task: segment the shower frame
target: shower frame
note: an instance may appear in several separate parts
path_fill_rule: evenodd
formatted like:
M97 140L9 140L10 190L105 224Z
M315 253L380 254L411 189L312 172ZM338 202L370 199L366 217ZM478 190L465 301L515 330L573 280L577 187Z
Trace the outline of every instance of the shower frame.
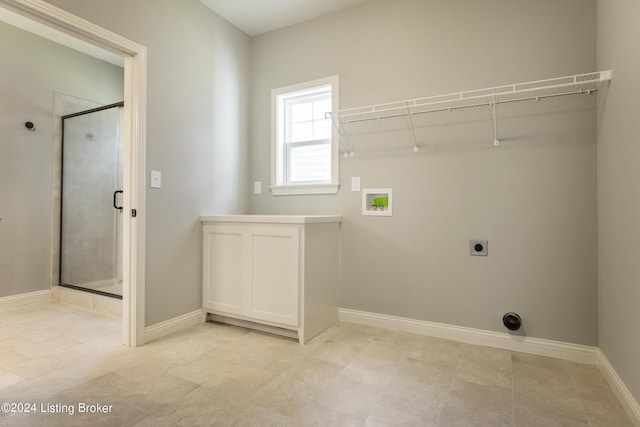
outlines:
M58 259L58 286L118 299L122 300L124 296L120 295L71 284L66 284L62 283L62 276L63 252L62 248L63 242L62 236L63 228L63 220L62 222L64 207L63 208L64 192L64 176L63 172L64 168L64 154L65 120L107 110L114 108L124 108L124 101L118 102L61 116L61 131L62 135L61 142L61 171L60 194L60 211L59 232L60 238L59 245L60 255Z

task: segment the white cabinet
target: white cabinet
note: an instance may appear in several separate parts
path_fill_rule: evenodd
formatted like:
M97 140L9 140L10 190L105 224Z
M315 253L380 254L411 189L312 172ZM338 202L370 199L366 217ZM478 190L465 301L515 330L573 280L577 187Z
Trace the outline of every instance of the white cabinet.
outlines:
M303 344L337 321L339 300L340 216L285 216L239 215L235 216L201 216L203 227L203 307L206 312L215 315L215 319L262 329L269 327L272 332L291 331Z

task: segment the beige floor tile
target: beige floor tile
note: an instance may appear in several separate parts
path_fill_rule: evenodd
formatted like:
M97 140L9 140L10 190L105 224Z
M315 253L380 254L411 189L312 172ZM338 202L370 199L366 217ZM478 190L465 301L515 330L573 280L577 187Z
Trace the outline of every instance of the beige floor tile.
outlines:
M393 381L402 367L404 363L371 358L362 356L357 356L345 367L341 374L351 380L366 384L375 387L385 387Z
M472 345L464 345L454 372L454 378L477 384L502 387L511 391L512 383L511 360L511 353L508 351Z
M416 383L408 383L396 382L387 387L384 394L378 403L378 409L382 408L409 413L419 417L431 423L436 422L448 395L448 387L441 387L434 385L427 385Z
M438 425L444 427L505 427L513 425L511 421L497 417L490 413L464 409L447 405L442 410ZM538 427L543 427L541 423Z
M43 413L41 412L33 414L14 414L6 420L4 425L15 427L19 426L74 427L87 427L85 426L98 427L127 426L134 425L144 418L148 417L148 414L136 408L124 403L118 407L112 406L111 411L103 413L79 412L80 404L75 404L73 414L65 413ZM88 403L85 408L90 408L92 404ZM3 421L0 417L0 426L3 426Z
M512 392L502 387L490 385L485 385L454 379L452 382L445 405L446 410L445 413L454 409L456 413L465 413L472 418L495 420L495 425L512 425L513 421L513 405Z
M532 355L517 352L513 352L511 356L512 362L512 373L515 390L520 385L533 384L548 387L552 387L556 386L561 387L573 386L567 367L566 363L562 360Z
M632 425L625 412L603 375L596 366L569 362L566 362L569 374L572 380L577 392L582 400L585 410L587 418L591 426L596 427L616 426L617 427L631 427Z
M355 346L352 344L328 339L317 347L311 355L314 358L340 365L345 366L351 362L363 348Z
M0 399L49 404L99 403L114 406L110 414L0 414L0 426L216 426L442 426L550 426L631 427L630 420L597 367L519 353L463 344L452 341L340 322L303 346L292 340L227 325L209 323L198 325L138 348L121 346L121 324L116 320L62 304L51 302L0 310Z
M262 361L282 362L292 364L294 364L309 356L321 343L311 343L303 346L296 340L284 337L272 335L266 335L267 340L262 341L263 345L257 353L252 353L247 357L241 356L240 359L244 359L251 362ZM217 348L210 353L223 357L228 357L227 350L224 346Z
M53 370L37 377L24 380L13 385L0 390L0 401L3 402L7 401L11 402L28 401L39 399L43 399L70 388L78 384L81 380L72 377L61 371Z
M22 362L9 367L5 370L25 379L30 379L35 378L60 368L64 368L66 363L73 363L76 359L72 357L66 357L63 355L48 357L43 357L34 359L28 358Z
M292 416L313 402L317 402L321 395L321 387L313 384L300 382L291 375L284 373L274 379L270 382L259 389L253 397L253 402L260 406L288 416Z
M225 421L225 417L210 409L200 407L200 406L181 403L180 405L176 405L170 413L162 416L157 416L151 415L135 424L135 427L198 427L223 426Z
M24 378L17 375L11 372L4 370L0 370L0 389L3 389L18 383L24 381Z
M376 335L375 342L402 346L411 350L422 350L428 348L431 338L425 336L399 331L386 330L384 331L379 331Z
M45 355L53 355L68 351L70 347L76 346L82 343L82 341L63 335L57 335L42 341L24 341L14 347L14 350L32 359L41 357Z
M570 376L566 362L561 360L518 353L512 353L514 414L516 425L532 425L533 421L550 425L564 426L573 423L577 425L588 425L584 404L578 393Z
M408 358L402 365L400 369L394 376L393 382L416 383L427 385L433 385L442 387L446 391L451 383L456 365L447 362L435 361L427 361Z
M253 362L247 362L239 364L226 372L225 375L239 381L253 384L259 386L265 385L277 377L291 368L291 363L269 360L260 360Z
M580 396L582 397L587 419L591 427L607 427L611 426L622 427L634 427L629 419L625 411L615 396L611 391L599 390L594 391L587 396Z
M351 380L377 387L384 387L392 382L405 362L410 351L407 347L403 347L395 344L388 344L375 341L371 341L360 350L351 360L346 366L341 375Z
M585 409L582 401L578 395L570 390L558 387L546 388L533 385L525 390L515 391L515 385L513 398L516 425L531 425L524 422L530 419L543 420L551 425L570 425L572 421L578 425L586 425L587 421Z
M425 347L411 351L408 357L419 360L422 360L430 362L438 362L442 364L447 364L455 366L462 352L462 344L460 343L448 340L436 338L425 337L426 345Z
M366 420L368 416L375 407L384 394L384 389L379 387L371 387L370 385L351 380L344 376L339 376L321 388L320 396L317 401L320 405L351 415L362 422Z
M168 373L168 371L177 369L183 366L184 362L159 354L152 354L140 360L136 360L129 364L114 367L113 372L140 383L145 382L157 375Z
M435 427L439 425L437 419L429 421L428 419L406 412L399 410L385 402L380 402L373 410L365 421L364 425L367 427Z
M200 385L215 383L228 372L229 372L241 365L239 362L233 362L207 355L204 355L190 362L186 362L179 364L174 368L169 369L167 372L172 375Z
M6 368L18 365L26 361L30 360L30 358L21 353L14 350L0 350L0 366L6 369Z
M58 393L55 397L67 403L76 401L81 402L93 401L100 402L124 402L126 393L134 389L141 384L129 378L113 372L110 372L101 376L79 384Z
M516 401L514 409L514 426L519 427L586 427L590 425L586 419L576 419L561 412L548 408L523 404L519 401Z
M162 416L174 412L176 407L181 405L187 395L200 387L199 385L165 373L158 373L147 378L145 381L123 393L123 397L129 404L138 408L154 416Z
M320 405L313 403L308 404L295 410L291 418L293 419L294 425L298 427L302 426L307 427L325 427L329 426L342 427L360 427L364 424L358 417Z
M88 355L72 356L60 361L60 370L72 377L87 381L100 377L108 373L113 372L121 367L134 363L134 361L126 357L121 357L108 353L103 353L98 352Z
M597 366L579 363L569 362L565 362L568 373L577 391L580 393L584 391L588 391L594 388L599 388L610 389L610 388L604 376Z
M251 404L247 404L240 408L235 407L227 408L221 411L222 422L219 426L235 425L239 426L272 427L296 427L300 425L293 418L265 408Z
M212 409L218 413L232 407L242 407L252 403L255 394L259 388L252 384L245 383L226 377L219 377L216 382L212 380L208 381L206 386L201 386L185 396L183 402L206 408Z
M373 342L376 336L374 331L369 327L358 325L349 324L330 338L334 341L350 345L358 352L372 342Z
M291 380L304 384L308 384L317 387L322 387L334 379L345 369L343 366L321 360L310 358L305 358L285 373Z

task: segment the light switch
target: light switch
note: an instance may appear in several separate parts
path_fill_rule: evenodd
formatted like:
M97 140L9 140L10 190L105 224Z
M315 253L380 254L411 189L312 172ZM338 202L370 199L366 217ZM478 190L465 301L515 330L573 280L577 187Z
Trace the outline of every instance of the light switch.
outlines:
M261 186L261 181L257 181L255 182L254 183L254 194L258 195L262 193Z
M161 172L159 171L151 171L151 185L150 183L151 188L161 188Z
M360 177L352 177L351 190L354 192L358 192L361 190L360 185Z

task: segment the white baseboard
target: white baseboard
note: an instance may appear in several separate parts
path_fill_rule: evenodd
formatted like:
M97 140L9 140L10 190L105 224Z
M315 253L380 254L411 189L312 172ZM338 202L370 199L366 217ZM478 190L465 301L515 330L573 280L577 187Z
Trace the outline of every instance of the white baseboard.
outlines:
M457 341L472 344L550 357L583 363L598 364L598 348L594 347L529 337L525 337L490 331L404 318L340 308L339 313L340 321L378 327Z
M620 402L635 426L640 427L640 406L638 402L631 393L619 376L602 351L598 348L598 365L601 371Z
M165 336L199 324L204 323L205 315L202 310L196 310L196 311L165 321L156 324L145 328L145 343L158 339Z
M22 305L43 302L51 300L51 289L46 290L33 292L9 296L0 298L0 309L16 307Z

